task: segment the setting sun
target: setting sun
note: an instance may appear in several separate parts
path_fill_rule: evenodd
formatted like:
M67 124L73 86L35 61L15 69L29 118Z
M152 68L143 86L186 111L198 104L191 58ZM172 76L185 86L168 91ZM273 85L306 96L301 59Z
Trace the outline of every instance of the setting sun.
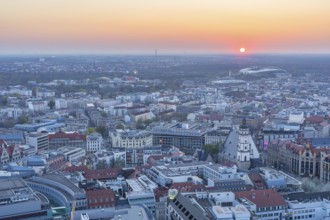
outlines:
M240 48L240 52L243 53L245 53L246 49L245 51L245 48Z

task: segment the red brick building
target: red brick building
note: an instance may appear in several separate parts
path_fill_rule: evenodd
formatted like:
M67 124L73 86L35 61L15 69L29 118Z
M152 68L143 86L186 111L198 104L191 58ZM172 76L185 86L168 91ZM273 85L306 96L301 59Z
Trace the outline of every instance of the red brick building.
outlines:
M93 190L87 190L86 192L88 207L89 209L100 208L112 207L115 206L115 200L116 202L114 191L113 193L112 189L95 189Z

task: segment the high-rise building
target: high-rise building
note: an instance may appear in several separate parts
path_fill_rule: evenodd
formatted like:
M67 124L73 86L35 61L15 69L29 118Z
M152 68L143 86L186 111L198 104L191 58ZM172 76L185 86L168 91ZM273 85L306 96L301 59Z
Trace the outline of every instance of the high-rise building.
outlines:
M190 154L194 153L196 149L202 149L205 144L205 135L207 131L202 129L199 129L198 126L193 125L191 126L187 124L175 124L170 126L162 126L156 127L152 130L153 138L153 144L156 145L160 144L163 147L170 147L174 146L185 152Z

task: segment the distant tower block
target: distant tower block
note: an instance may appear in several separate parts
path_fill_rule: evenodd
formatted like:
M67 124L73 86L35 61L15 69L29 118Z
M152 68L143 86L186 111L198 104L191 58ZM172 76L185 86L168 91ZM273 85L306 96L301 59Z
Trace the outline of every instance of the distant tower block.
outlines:
M155 57L159 56L158 55L158 52L156 48L155 50Z
M232 76L231 69L229 72L229 77L231 77Z

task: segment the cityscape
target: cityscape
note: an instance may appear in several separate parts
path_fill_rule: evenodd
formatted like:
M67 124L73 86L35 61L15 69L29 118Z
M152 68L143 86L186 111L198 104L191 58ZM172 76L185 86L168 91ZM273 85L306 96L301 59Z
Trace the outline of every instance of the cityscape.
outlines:
M98 0L93 3L60 0L50 3L34 0L29 3L19 1L3 3L7 9L0 9L0 26L5 32L0 38L0 220L202 220L263 220L330 219L330 57L329 30L324 27L330 19L326 13L330 4L320 0L313 4L303 0L299 3L301 7L293 13L295 3L282 3L289 8L281 9L282 5L273 1L262 3L253 0L249 3L237 0L232 3L221 3L210 0L196 4L150 2L142 0L140 4L129 0L109 2ZM286 24L287 13L298 18L320 14L304 27L293 19ZM254 17L246 17L249 13L241 9L252 5L265 11L256 13ZM219 35L217 42L207 34ZM294 24L297 35L288 30ZM194 17L197 24L191 26L189 22ZM21 17L14 18L15 13L24 12ZM229 19L225 26L220 18ZM69 8L78 5L76 13ZM283 30L282 34L273 34L278 30ZM212 23L214 17L220 21Z

